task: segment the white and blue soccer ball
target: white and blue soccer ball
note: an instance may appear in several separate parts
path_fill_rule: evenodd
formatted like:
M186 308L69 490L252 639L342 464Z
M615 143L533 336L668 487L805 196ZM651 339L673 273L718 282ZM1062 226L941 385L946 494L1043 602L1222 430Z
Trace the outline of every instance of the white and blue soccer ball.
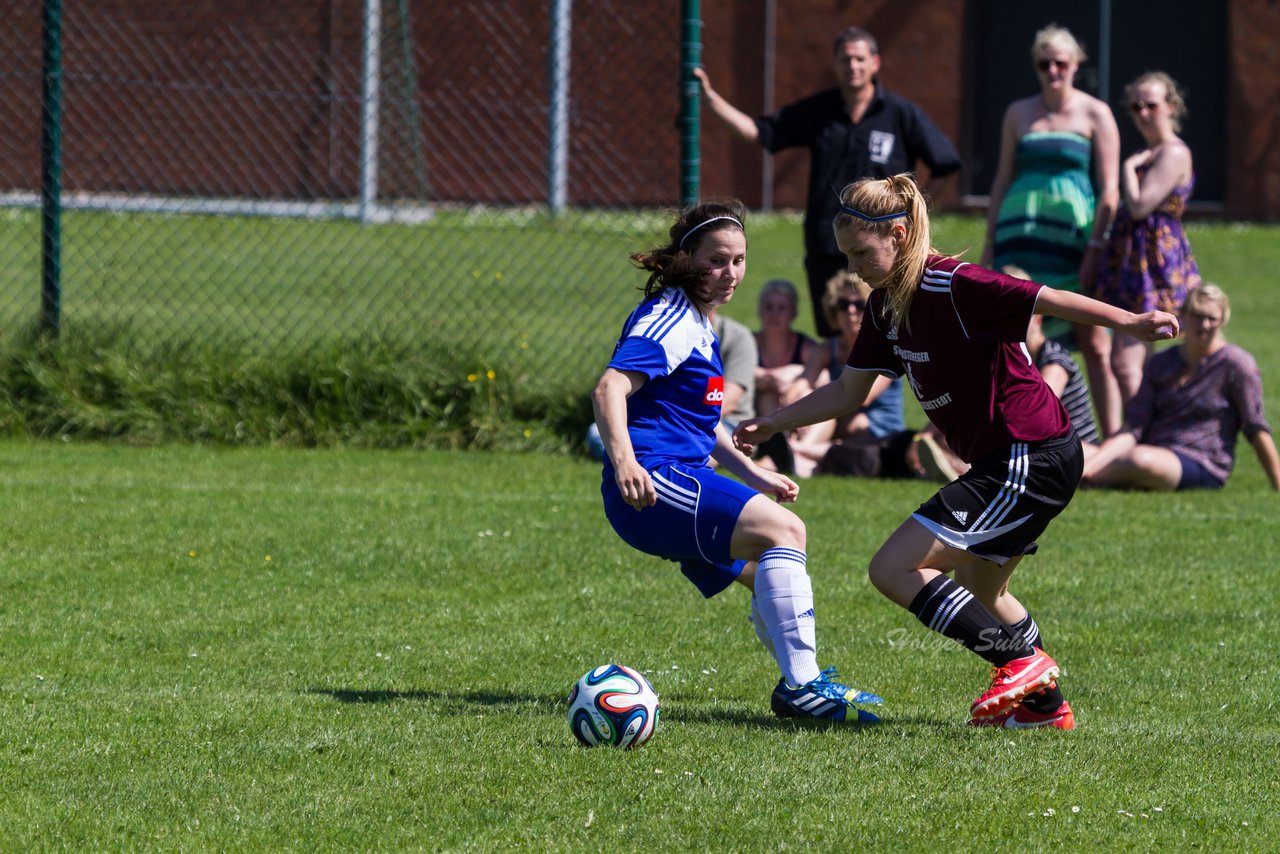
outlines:
M653 736L659 719L659 697L645 677L630 667L610 664L598 667L585 674L575 683L568 697L568 721L575 738L585 746L605 745L622 748L640 747Z

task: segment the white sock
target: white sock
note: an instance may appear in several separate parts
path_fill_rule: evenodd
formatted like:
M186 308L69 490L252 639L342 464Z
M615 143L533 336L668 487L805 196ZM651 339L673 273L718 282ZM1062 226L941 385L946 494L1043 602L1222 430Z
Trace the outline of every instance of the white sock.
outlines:
M803 551L786 547L772 547L761 555L755 577L755 595L753 599L753 622L759 621L772 646L775 660L788 684L794 687L807 683L821 675L816 658L816 626L814 617L812 587L806 572L807 555Z
M751 608L749 619L758 639L772 658L776 661L777 655L765 625L763 617L760 612L757 599L754 592L751 597Z

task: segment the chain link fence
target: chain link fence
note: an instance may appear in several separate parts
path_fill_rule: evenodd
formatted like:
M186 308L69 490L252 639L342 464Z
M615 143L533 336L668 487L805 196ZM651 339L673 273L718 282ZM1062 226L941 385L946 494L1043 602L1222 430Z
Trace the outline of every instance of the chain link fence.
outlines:
M61 148L60 337L95 336L137 353L206 341L234 356L310 352L335 341L375 337L442 352L468 352L529 382L594 372L603 363L620 317L636 298L624 261L640 235L660 237L667 216L652 212L678 203L679 0L475 0L278 0L274 2L61 0ZM36 0L0 0L0 217L0 335L18 342L41 317L42 9Z

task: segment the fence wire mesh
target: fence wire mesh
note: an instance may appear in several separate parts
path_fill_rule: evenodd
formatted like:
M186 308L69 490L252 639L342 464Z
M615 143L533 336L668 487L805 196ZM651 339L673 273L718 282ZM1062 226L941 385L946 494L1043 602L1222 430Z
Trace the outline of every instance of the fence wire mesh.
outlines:
M209 340L234 352L270 353L372 335L481 352L531 376L565 365L574 371L605 358L613 322L584 336L564 324L598 313L615 318L635 297L623 264L639 233L660 236L663 220L649 212L678 202L679 1L675 0L476 0L448 4L430 0L280 0L263 3L62 0L61 336L105 335L131 348ZM0 203L5 224L0 242L0 330L12 339L35 324L41 305L42 4L0 0ZM567 124L557 130L556 92L567 91ZM568 146L562 173L553 154L557 139ZM555 10L568 14L567 26L556 27Z

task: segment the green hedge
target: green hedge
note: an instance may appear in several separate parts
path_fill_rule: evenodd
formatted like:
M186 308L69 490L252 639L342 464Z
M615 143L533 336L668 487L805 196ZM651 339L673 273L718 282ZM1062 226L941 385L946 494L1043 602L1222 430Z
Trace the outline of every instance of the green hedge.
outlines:
M370 338L338 341L294 354L246 357L235 342L172 344L141 351L126 345L124 335L79 332L51 342L32 338L10 345L0 356L0 428L13 435L124 440L141 443L181 441L221 444L273 444L303 446L482 448L565 450L578 446L590 413L585 390L528 389L515 377L503 375L484 354Z

